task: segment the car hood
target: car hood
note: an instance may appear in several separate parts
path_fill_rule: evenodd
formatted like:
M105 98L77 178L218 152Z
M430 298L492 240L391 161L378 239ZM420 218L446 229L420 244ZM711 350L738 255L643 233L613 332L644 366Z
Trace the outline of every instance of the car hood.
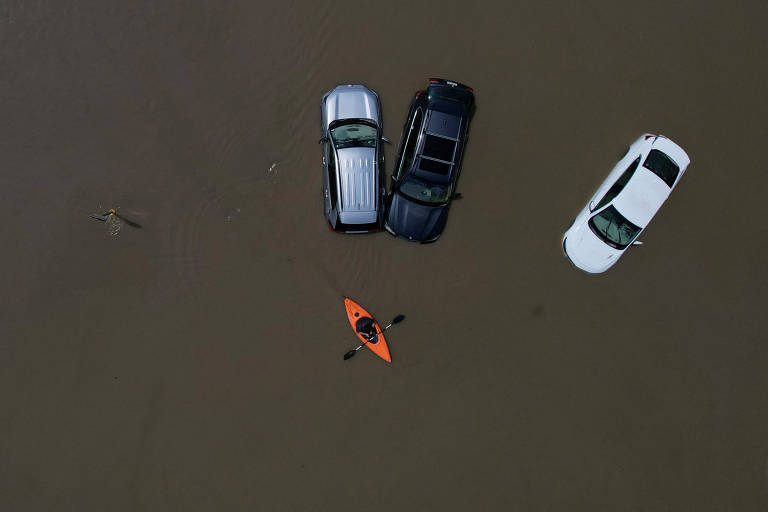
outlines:
M593 233L585 222L579 226L571 229L565 234L564 247L565 253L574 265L586 272L593 273L600 273L605 271L613 265L619 259L623 252L615 249L606 244Z
M444 226L448 209L447 205L439 206L428 206L411 201L399 193L395 193L390 204L387 219L387 224L397 235L415 241L430 241L440 235Z
M378 95L363 85L341 85L328 92L325 98L325 115L326 113L325 126L327 127L334 121L342 119L370 119L380 126L380 117Z

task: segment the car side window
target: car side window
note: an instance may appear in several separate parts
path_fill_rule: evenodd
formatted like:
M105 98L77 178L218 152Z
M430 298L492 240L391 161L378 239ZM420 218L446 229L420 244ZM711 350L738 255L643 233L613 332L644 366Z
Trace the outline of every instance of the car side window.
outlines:
M336 167L335 150L330 140L327 144L327 151L328 155L327 160L327 167L331 208L335 208L337 201L337 178Z
M640 157L637 157L622 174L617 181L613 184L605 195L594 208L593 211L600 209L614 199L623 189L629 181L639 166L640 161Z
M418 136L423 120L423 112L421 108L417 108L410 126L408 132L404 150L399 169L398 168L397 178L401 179L405 173L409 170L412 165L418 140Z

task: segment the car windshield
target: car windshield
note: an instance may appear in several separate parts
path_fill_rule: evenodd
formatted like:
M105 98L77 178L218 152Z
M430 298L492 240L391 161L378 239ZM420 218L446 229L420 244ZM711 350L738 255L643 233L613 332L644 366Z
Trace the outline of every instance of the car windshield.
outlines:
M330 130L336 148L341 149L353 147L370 147L375 148L377 143L377 129L370 125L359 123L351 123L338 126Z
M447 202L451 190L450 185L446 185L423 181L410 175L402 184L399 189L402 194L421 203L434 204L442 204Z
M609 206L589 220L589 225L592 231L607 244L616 249L623 250L631 243L641 230L641 228L633 224L620 214L614 206Z

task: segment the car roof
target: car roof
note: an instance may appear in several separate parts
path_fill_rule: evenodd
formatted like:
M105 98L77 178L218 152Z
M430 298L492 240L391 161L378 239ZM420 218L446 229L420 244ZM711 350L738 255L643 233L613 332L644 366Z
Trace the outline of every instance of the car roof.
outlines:
M462 117L439 111L433 110L429 110L426 125L426 132L440 136L458 140L460 133Z
M376 148L358 147L337 150L337 163L339 176L340 208L340 221L346 224L362 224L376 222L378 202L378 166L376 162Z
M460 145L460 138L463 118L443 112L428 109L416 157L414 160L415 174L420 177L437 182L449 182L452 176L454 168L460 158L462 149Z
M652 218L668 197L671 190L664 181L651 171L640 165L624 188L613 201L614 207L631 222L640 227L646 227Z

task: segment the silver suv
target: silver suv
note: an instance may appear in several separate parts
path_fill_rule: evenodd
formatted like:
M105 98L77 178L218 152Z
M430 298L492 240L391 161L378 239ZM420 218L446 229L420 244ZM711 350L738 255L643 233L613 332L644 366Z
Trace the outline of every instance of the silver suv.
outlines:
M382 135L380 103L377 94L363 85L339 85L324 95L322 99L322 128L323 136L319 141L322 145L324 175L324 201L325 215L333 232L362 233L379 231L382 223L384 190L384 154L382 143L390 141Z

